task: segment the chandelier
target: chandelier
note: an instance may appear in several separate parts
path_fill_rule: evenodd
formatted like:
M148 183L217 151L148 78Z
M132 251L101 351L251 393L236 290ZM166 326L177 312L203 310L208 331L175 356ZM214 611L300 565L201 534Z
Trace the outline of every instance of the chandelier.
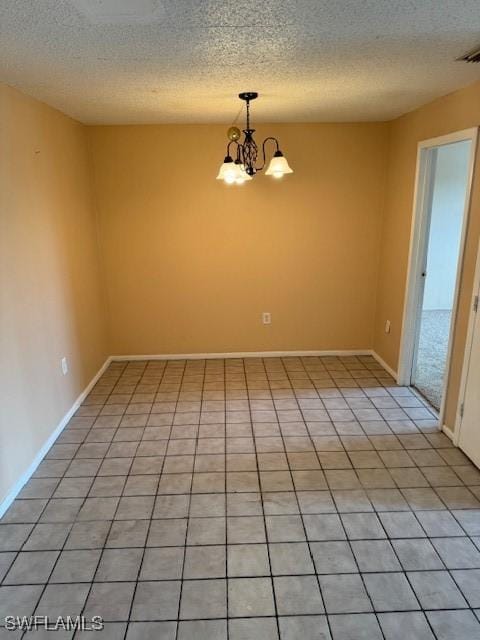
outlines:
M246 127L243 131L245 139L241 142L241 130L235 126L230 127L227 133L228 141L226 155L216 178L228 184L241 184L252 179L254 175L265 167L266 161L265 150L267 142L272 142L276 145L276 149L265 173L276 178L281 178L285 175L293 172L279 147L278 139L271 137L266 137L262 144L262 164L257 167L258 148L253 136L255 129L250 128L250 102L258 97L258 92L241 92L238 97L246 102ZM231 150L233 144L233 152Z

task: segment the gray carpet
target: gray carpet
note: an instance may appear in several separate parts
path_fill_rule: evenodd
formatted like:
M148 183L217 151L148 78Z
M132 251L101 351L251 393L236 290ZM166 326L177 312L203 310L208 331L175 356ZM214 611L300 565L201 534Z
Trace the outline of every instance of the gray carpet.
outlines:
M420 336L416 370L413 377L413 384L427 399L436 409L440 409L442 389L446 363L451 314L451 310L431 310L422 312Z

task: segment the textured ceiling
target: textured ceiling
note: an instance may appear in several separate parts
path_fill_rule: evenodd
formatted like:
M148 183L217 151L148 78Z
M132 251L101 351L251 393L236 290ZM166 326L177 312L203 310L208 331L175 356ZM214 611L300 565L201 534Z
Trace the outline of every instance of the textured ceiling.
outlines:
M0 0L0 80L25 91L86 123L233 122L241 105L235 95L242 90L258 90L263 98L253 105L255 121L349 121L390 119L432 99L480 79L480 65L460 63L453 60L480 43L480 0L37 0Z

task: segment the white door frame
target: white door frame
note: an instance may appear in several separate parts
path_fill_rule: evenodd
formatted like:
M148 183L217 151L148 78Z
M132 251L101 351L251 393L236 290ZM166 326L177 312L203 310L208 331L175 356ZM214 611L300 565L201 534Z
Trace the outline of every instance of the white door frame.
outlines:
M462 415L461 408L464 401L466 391L471 353L472 347L475 322L477 313L480 313L480 307L475 310L475 300L480 292L480 241L477 252L476 263L468 325L465 348L459 392L457 409L453 439L454 444L458 446L462 427ZM477 297L477 305L479 304Z
M455 290L453 301L451 322L444 382L442 392L442 399L439 417L440 428L442 428L445 408L445 390L447 386L450 369L451 353L458 302L459 286L461 280L466 233L470 208L471 190L476 151L478 128L475 127L419 142L417 146L417 158L413 207L405 301L404 306L398 372L398 385L410 385L411 376L415 354L415 346L418 315L418 307L425 284L421 274L424 269L427 256L425 251L430 218L426 214L430 209L432 194L431 171L435 156L429 152L437 147L468 140L472 142L470 153L466 194L462 225Z

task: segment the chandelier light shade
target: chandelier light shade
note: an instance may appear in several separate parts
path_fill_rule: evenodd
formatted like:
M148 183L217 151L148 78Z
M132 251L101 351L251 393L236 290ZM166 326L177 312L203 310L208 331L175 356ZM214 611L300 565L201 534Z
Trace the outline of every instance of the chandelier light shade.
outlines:
M290 167L286 159L283 155L281 151L277 151L272 158L266 171L266 175L271 175L276 178L280 178L284 176L282 175L293 173L293 171Z
M262 164L257 166L258 147L253 137L255 130L250 127L250 102L258 97L258 92L244 92L239 94L240 99L246 101L246 127L243 131L244 138L242 143L240 130L235 126L230 127L227 134L229 140L225 157L217 176L217 180L222 180L227 184L241 184L252 179L257 172L263 170L266 164L265 150L267 142L273 142L277 147L265 173L278 179L293 172L281 150L277 139L273 137L266 137L261 146L262 154Z
M238 162L234 162L231 157L227 156L220 168L217 178L218 180L222 180L228 184L242 184L246 181L252 179L252 177L246 173L244 165Z

